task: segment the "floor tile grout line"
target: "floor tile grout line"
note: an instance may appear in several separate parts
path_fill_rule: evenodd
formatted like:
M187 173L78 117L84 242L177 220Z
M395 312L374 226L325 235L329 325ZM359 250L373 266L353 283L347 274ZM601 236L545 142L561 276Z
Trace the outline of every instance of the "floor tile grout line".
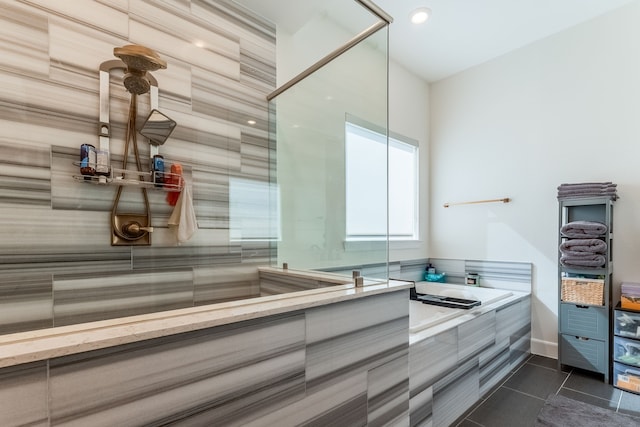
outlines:
M525 396L531 397L544 402L547 400L545 398L541 398L537 396L518 390L507 386L501 386L504 388L511 391L516 392Z
M573 372L571 369L565 378L562 383L559 387L555 394L558 395L560 391L564 386Z
M570 371L560 371L554 368L550 368L542 365L531 364L529 365L544 369L548 371L555 372L561 374L567 375L572 372Z
M561 387L567 390L569 390L576 393L594 398L599 400L606 401L604 402L617 403L615 404L619 406L620 396L616 399L612 400L608 399L579 390L568 387Z
M621 402L624 392L621 392L619 396L618 401L616 407L616 412L619 412L619 407L620 409Z
M459 427L461 423L465 421L468 422L472 423L480 427L487 427L483 424L481 424L467 418L464 418L464 419L460 421L461 422L457 424L457 427Z
M531 363L527 363L529 364L533 366L534 366L546 369L547 370L553 371L557 371L561 373L568 373L572 371L567 372L560 370L556 369L558 368L553 368L539 364L533 363L533 362Z

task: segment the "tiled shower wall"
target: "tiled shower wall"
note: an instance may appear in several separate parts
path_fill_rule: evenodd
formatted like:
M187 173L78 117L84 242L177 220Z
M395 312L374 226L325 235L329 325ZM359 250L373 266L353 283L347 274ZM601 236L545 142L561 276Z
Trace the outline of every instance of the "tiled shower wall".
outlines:
M229 180L238 178L268 183L269 155L266 95L275 88L275 27L227 0L20 0L0 0L0 251L0 334L214 302L259 294L257 266L269 263L270 249L267 243L242 244L229 239ZM88 185L73 179L81 143L99 145L97 134L99 101L98 66L104 61L115 59L112 48L128 44L140 44L156 50L168 64L168 69L154 72L160 91L159 109L179 123L172 135L159 151L170 162L181 162L193 187L194 206L200 228L191 240L179 247L166 224L172 208L165 202L166 193L150 191L154 230L151 247L111 247L109 216L116 188ZM122 85L122 74L113 73L111 79L111 150L114 162L121 162L129 97ZM118 212L143 212L141 191L126 189ZM139 119L144 119L149 110L148 95L140 96ZM138 140L144 158L150 151L143 137Z

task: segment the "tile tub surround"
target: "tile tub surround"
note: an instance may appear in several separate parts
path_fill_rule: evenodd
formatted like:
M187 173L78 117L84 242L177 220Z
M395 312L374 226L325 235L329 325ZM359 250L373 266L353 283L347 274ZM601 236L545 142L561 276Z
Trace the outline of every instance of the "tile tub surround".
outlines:
M309 308L374 295L406 289L410 287L410 283L397 281L382 282L368 281L364 287L356 287L352 284L340 284L330 287L253 299L243 300L198 307L194 307L100 321L4 335L0 336L0 367L10 366L95 350L150 339L182 333ZM279 269L264 268L272 273L277 273ZM318 274L310 273L310 277L328 277ZM291 274L304 277L304 272L296 272Z
M71 347L84 346L84 351L64 349L57 357L51 352L49 358L0 369L0 394L9 397L0 404L12 411L0 411L0 425L18 425L21 420L44 420L43 425L114 425L140 425L152 422L148 417L155 416L157 422L188 421L199 424L215 421L261 426L290 425L313 422L323 425L347 418L357 425L448 425L484 395L529 354L529 296L514 295L486 306L483 312L451 320L409 336L408 284L392 282L388 285L371 285L360 289L341 285L268 298L272 305L256 317L255 306L238 307L239 302L220 304L239 321L225 324L222 311L217 318L203 307L174 311L171 319L164 313L146 314L147 323L113 325L123 319L91 323L95 329L78 332L76 343L61 333L48 343L60 340ZM26 340L49 330L17 334L13 344L33 348L39 342ZM24 405L11 399L33 392L38 400L30 404L38 411L30 413ZM54 329L64 333L80 325ZM0 347L3 352L13 345L5 341ZM131 383L120 381L125 376ZM243 418L249 413L256 418Z
M486 306L495 306L495 303L502 300L506 300L513 296L523 296L527 293L500 289L491 288L473 287L461 285L427 282L416 282L416 291L419 293L455 297L481 301L481 305L470 309L456 309L432 305L424 304L419 301L412 301L410 307L411 318L410 327L410 332L414 333L431 328L436 325L457 317L464 316L473 315L478 312L486 311Z
M305 424L324 425L407 425L409 416L408 337L408 292L406 284L391 285L324 291L313 298L319 305L313 306L308 297L289 297L280 303L288 306L286 311L275 314L276 308L264 317L250 318L251 313L245 313L247 320L154 338L137 336L141 340L0 369L0 425L11 426L33 421L34 425L124 426L181 423L196 425L288 426ZM30 412L22 399L29 393ZM176 323L184 315L163 321ZM234 318L243 319L244 315L237 313Z
M230 189L235 179L268 184L274 147L269 147L267 95L276 88L276 26L229 0L96 1L0 0L0 40L0 219L0 333L4 334L182 307L189 307L259 294L253 278L237 281L233 289L216 281L217 271L235 269L245 278L258 265L268 265L275 253L269 242L230 241ZM81 184L72 178L82 142L98 146L99 96L99 64L114 59L113 48L132 43L142 44L158 52L169 68L152 73L159 83L159 109L179 124L160 152L168 162L180 162L193 186L194 207L200 228L191 240L178 247L166 223L171 210L163 192L150 191L154 230L152 247L110 247L109 215L116 188ZM112 73L110 89L111 153L114 164L121 163L129 98L121 82L121 74ZM121 212L142 208L140 191L125 190ZM147 117L149 96L140 96L139 118ZM149 146L140 139L141 155L148 157ZM103 289L94 284L108 282ZM128 290L136 297L127 300Z
M529 293L510 291L512 295L476 309L446 320L431 327L411 334L409 358L410 384L410 425L449 426L485 395L517 366L525 360L530 353L531 321L531 301ZM411 300L412 309L420 309L424 304Z

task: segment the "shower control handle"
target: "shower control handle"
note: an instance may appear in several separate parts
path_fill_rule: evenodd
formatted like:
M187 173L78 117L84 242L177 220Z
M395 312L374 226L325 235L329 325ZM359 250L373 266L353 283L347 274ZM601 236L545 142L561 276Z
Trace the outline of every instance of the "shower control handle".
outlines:
M146 232L150 233L154 231L153 227L147 227L143 226L139 223L134 221L124 225L122 229L123 233L128 236L135 238L141 236Z

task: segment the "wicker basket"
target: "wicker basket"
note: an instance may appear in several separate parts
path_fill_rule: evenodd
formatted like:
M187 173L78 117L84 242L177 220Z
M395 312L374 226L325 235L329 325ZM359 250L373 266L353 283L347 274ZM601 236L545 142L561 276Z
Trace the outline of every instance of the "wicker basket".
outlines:
M604 305L604 280L600 279L582 278L562 278L561 293L561 300L564 302L572 302L593 305Z

